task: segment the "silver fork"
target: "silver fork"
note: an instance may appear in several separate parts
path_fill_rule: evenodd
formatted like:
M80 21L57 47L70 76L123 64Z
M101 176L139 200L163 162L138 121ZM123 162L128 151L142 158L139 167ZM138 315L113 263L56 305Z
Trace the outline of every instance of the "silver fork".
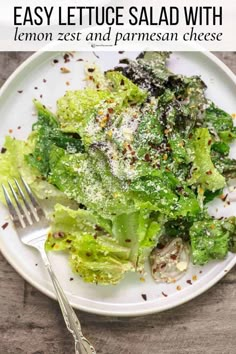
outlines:
M33 247L39 251L45 266L51 278L60 307L67 327L74 337L75 343L75 354L97 354L94 348L87 339L83 336L80 323L63 290L58 281L53 271L45 250L44 246L49 228L49 225L44 212L33 194L31 189L24 179L20 176L20 181L14 180L15 184L15 189L9 181L8 184L15 203L14 204L5 186L3 184L2 186L6 202L9 210L10 216L21 240L25 245Z

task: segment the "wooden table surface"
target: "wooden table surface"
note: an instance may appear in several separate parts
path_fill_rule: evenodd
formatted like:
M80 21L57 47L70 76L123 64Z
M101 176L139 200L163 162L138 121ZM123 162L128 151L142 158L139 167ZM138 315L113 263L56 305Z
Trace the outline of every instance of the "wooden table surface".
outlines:
M199 297L177 308L161 313L143 317L133 318L109 318L80 312L78 314L82 324L83 332L91 341L99 354L182 354L186 353L197 354L231 354L236 353L236 266L218 284ZM0 354L74 354L73 340L66 329L57 303L39 292L21 278L0 254ZM1 86L14 69L31 53L0 53L0 84ZM236 74L236 53L215 53L233 70Z

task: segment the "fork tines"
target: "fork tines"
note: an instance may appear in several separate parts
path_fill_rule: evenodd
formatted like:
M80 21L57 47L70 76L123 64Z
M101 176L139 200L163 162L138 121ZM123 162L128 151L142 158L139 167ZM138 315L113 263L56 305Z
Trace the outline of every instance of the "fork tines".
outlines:
M20 176L22 187L21 186L17 179L14 179L14 186L8 181L9 188L15 202L15 204L12 200L4 184L2 184L3 191L5 198L9 211L11 218L16 228L24 228L29 225L33 225L34 221L39 222L40 218L45 216L44 212L35 198L31 189L25 180Z

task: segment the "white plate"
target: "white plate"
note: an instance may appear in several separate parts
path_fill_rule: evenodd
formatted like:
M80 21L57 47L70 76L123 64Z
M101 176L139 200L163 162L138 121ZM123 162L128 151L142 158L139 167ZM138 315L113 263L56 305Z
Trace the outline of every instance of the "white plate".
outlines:
M142 282L137 274L130 274L117 286L98 286L84 283L80 278L72 273L67 262L66 254L53 253L51 257L53 267L71 303L75 308L99 314L126 316L141 315L148 314L169 309L185 302L204 292L224 276L233 266L236 262L236 255L229 254L225 261L213 262L203 267L191 267L185 277L174 284L156 284L148 274L145 282ZM33 110L32 99L36 97L54 109L56 100L69 89L77 89L83 85L83 73L84 61L76 61L80 58L94 62L98 62L103 69L109 69L118 64L119 60L124 57L135 57L136 53L127 53L121 54L112 52L94 53L76 53L69 63L64 64L63 55L45 52L33 55L17 69L1 90L0 105L1 128L0 137L0 144L2 145L5 135L9 134L9 129L13 130L12 135L17 138L24 139L29 133L33 122L36 118L32 114ZM207 95L211 98L221 107L231 113L236 112L236 81L232 72L223 64L211 54L197 52L173 53L170 62L170 66L173 71L187 75L200 74L208 86ZM1 229L0 244L2 252L11 265L30 283L48 296L54 298L53 288L37 252L21 244L14 230L10 224L5 230ZM222 202L218 202L219 215L232 215L235 209L235 202L228 207L224 207ZM8 218L6 209L1 207L0 225L4 224ZM68 67L72 72L64 75L59 71L62 66ZM59 63L53 64L54 58L58 58ZM147 297L146 302L143 297L144 293ZM181 290L175 289L179 285ZM216 208L212 206L213 213Z

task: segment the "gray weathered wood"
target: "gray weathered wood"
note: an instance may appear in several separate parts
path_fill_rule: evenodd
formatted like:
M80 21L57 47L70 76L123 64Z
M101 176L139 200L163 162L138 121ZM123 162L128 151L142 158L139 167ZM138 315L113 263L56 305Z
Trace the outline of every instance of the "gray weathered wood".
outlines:
M103 354L186 354L190 353L197 354L207 353L212 354L232 354L236 352L236 267L230 273L215 286L204 294L192 301L175 309L162 313L144 317L124 319L116 318L109 318L83 313L79 313L84 333L96 347L98 353ZM43 295L24 281L0 255L0 332L1 336L0 343L0 354L74 354L73 342L64 325L57 303ZM0 53L0 86L9 75L30 53ZM216 53L232 70L236 73L236 53Z

